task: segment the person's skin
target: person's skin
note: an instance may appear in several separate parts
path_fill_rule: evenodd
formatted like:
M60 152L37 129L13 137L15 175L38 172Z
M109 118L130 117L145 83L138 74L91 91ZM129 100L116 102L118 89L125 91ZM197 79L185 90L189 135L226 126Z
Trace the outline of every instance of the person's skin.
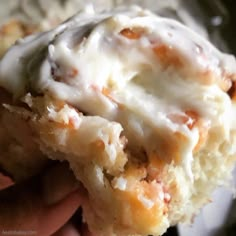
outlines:
M4 235L4 232L9 234L10 231L25 231L26 233L33 232L32 235L37 235L70 236L93 236L88 232L79 233L75 226L69 223L69 220L82 203L85 195L84 191L69 169L67 165L63 164L60 164L51 168L44 173L37 177L22 183L14 185L13 181L8 177L0 173L0 235Z

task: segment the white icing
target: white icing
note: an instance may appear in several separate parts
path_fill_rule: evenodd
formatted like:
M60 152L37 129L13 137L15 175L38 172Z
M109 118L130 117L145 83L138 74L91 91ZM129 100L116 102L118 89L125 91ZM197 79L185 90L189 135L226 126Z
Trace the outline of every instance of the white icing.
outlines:
M113 187L116 189L118 189L122 191L125 191L127 186L127 181L124 177L120 176L121 177L116 178L112 181Z
M185 115L184 111L193 110L210 126L223 126L226 137L233 125L227 116L235 110L227 94L218 87L217 82L210 85L205 84L198 76L209 70L214 74L216 80L220 81L223 72L230 74L236 73L236 65L234 57L222 53L208 42L189 29L173 20L162 18L154 15L148 11L135 7L128 10L118 10L108 13L96 14L92 11L88 11L73 17L53 30L45 33L25 38L19 42L9 50L0 62L0 85L16 96L20 97L31 91L47 93L57 98L65 101L83 111L92 115L98 115L110 120L120 122L130 143L144 148L148 153L155 149L162 135L179 132L187 137L187 142L176 141L186 172L192 179L191 166L193 155L193 151L199 139L199 132L197 128L190 129L187 123L180 123L172 121L169 117L170 114ZM174 49L184 62L181 71L170 64L167 68L163 68L153 50L153 43L156 45L165 44L170 50ZM143 31L139 39L132 40L119 33L126 28L133 29L142 27ZM112 162L114 159L114 150L110 150ZM109 94L103 92L104 87L108 90Z

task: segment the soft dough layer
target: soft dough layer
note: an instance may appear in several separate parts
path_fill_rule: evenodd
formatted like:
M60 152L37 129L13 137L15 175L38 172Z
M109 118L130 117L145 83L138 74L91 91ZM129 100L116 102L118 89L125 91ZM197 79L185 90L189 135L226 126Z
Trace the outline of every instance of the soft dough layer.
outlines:
M68 161L76 176L83 184L88 192L88 200L84 205L84 218L92 231L99 235L162 235L170 225L190 220L202 205L209 201L209 197L214 188L230 178L236 155L236 130L235 79L236 63L233 57L219 52L216 48L186 27L172 20L159 17L139 8L132 8L128 10L119 9L113 12L94 15L90 12L84 12L70 19L51 31L28 37L20 41L8 51L0 62L0 86L12 94L14 98L24 103L27 108L14 105L4 105L6 110L17 114L27 112L27 121L33 131L42 152L52 159Z

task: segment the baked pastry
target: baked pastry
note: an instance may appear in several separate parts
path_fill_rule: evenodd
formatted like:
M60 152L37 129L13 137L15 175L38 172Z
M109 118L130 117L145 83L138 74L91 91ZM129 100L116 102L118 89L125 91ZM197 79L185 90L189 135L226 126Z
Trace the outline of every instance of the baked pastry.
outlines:
M50 31L28 37L20 41L5 54L0 63L0 86L12 95L12 100L3 104L2 110L11 114L17 119L23 119L33 133L31 138L43 154L52 160L68 161L75 175L87 191L88 197L83 206L83 216L91 231L99 235L162 235L169 226L177 223L190 221L203 205L210 201L210 195L217 186L228 182L236 159L236 133L235 126L236 116L235 93L236 63L234 57L220 52L214 46L186 27L173 20L159 17L146 10L135 7L128 9L117 9L111 12L96 14L83 12L71 18L54 29Z

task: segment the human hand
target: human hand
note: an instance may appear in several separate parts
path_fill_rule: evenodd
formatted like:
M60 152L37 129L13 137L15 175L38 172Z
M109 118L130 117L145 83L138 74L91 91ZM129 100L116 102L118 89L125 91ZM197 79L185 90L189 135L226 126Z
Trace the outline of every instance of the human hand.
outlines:
M21 235L37 235L70 236L93 236L86 230L79 231L69 220L76 211L82 204L85 192L70 170L66 164L60 164L53 167L36 177L22 183L16 184L8 177L0 173L0 235L15 235L21 233Z

